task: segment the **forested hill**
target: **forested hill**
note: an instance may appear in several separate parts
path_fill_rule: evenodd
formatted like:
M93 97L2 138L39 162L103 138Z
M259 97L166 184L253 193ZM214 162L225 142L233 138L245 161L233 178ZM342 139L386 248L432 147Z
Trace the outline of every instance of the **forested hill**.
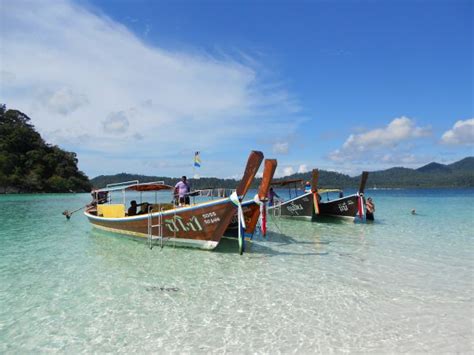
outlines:
M90 191L91 186L87 176L78 170L76 153L65 151L56 146L47 144L31 124L28 116L17 110L6 110L5 105L0 105L0 193L21 192L79 192Z
M397 168L374 172L369 175L369 181L368 186L387 187L474 187L474 157L468 157L451 164L446 165L437 163L431 163L417 169Z
M454 187L474 187L474 157L468 157L451 164L446 165L433 162L417 169L412 169L400 167L396 167L385 170L369 172L367 184L367 188L377 187L378 188L407 188ZM332 172L320 171L319 185L322 187L335 187L333 188L357 187L360 180L360 175L356 177L351 177L347 175ZM296 174L283 178L286 179L300 178L311 181L311 173L306 173L302 174Z
M401 188L432 187L474 187L474 157L468 157L455 163L447 165L435 163L431 163L417 169L411 169L398 167L380 171L370 172L367 184L368 188L374 187L381 188L390 188L397 187ZM115 175L99 176L92 179L91 182L94 187L103 187L107 184L127 181L138 180L141 182L162 181L173 186L180 178L159 177L122 173ZM320 170L319 187L348 188L356 188L359 184L360 176L354 177L339 173ZM235 188L238 182L232 179L205 178L201 178L196 180L191 180L193 189L199 189L213 187ZM276 180L297 179L301 179L311 181L311 173L306 173L295 174ZM258 187L260 179L256 179L251 187Z

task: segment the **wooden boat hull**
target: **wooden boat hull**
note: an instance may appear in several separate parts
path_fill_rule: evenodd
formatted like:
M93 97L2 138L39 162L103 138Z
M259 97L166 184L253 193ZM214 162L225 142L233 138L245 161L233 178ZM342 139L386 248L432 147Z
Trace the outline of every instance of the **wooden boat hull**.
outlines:
M292 217L301 219L305 219L312 220L314 213L314 206L312 193L306 193L304 194L289 200L285 201L280 204L268 207L268 211L276 216L287 217Z
M359 213L358 202L359 196L356 194L328 201L319 201L319 215L315 215L314 217L316 220L321 217L335 217L340 218L353 219L357 217ZM365 206L365 200L363 207Z
M274 159L266 159L261 183L257 194L253 199L242 202L242 206L246 228L245 229L245 238L250 239L252 238L260 218L261 208L261 203L264 216L266 213L266 207L267 197L271 182L277 166L277 161ZM226 231L226 235L233 236L238 236L238 217L235 213L230 224ZM266 222L262 220L262 234L266 235ZM259 203L255 202L259 200Z
M149 220L154 225L158 224L161 217L162 232L163 240L169 243L181 246L197 247L204 249L214 249L218 244L228 224L234 213L235 207L230 200L228 199L217 200L194 206L185 207L167 211L141 215L121 218L106 218L97 216L86 211L85 214L94 227L111 232L145 239L149 237ZM154 235L158 234L158 227L153 227L152 231Z
M313 169L312 174L311 191L306 192L302 195L296 197L282 203L269 207L269 211L276 216L302 218L314 221L324 217L331 217L351 219L353 220L357 217L361 221L365 221L365 199L363 195L364 190L368 176L368 172L364 171L361 176L358 193L343 197L331 200L323 201L318 193L325 191L317 189L319 177L319 173L318 169ZM283 186L296 183L303 180L294 179L272 183L275 185ZM332 192L336 191L342 194L342 190L333 189Z
M245 232L247 234L252 234L256 226L251 224L254 219L254 217L260 210L260 206L252 200L249 201L242 202L242 205L244 216L245 221L247 228ZM238 230L238 217L236 212L234 214L228 227L225 232L226 236L236 237ZM257 217L258 219L258 214Z
M131 216L124 216L124 205L120 204L99 205L93 205L84 213L94 227L115 233L129 235L136 237L149 239L151 248L155 239L166 243L170 242L174 245L197 247L205 249L214 249L219 243L237 208L240 209L242 198L248 190L263 160L263 153L256 151L252 151L249 156L243 176L235 191L230 197L189 206L164 210L152 211L146 214ZM123 191L127 189L156 189L163 184L155 184L151 187L146 184L139 184L132 181L123 183L118 186L111 186L100 191L110 191L119 189ZM239 238L239 252L243 254L243 244Z
M305 193L305 194L284 202L279 205L269 207L269 212L276 216L287 217L291 217L316 221L322 217L335 217L340 218L353 219L357 217L359 213L358 202L359 196L355 194L340 198L328 201L320 201L318 205L319 207L319 214L316 213L315 207L314 194L310 192ZM365 199L362 207L363 209L365 205Z

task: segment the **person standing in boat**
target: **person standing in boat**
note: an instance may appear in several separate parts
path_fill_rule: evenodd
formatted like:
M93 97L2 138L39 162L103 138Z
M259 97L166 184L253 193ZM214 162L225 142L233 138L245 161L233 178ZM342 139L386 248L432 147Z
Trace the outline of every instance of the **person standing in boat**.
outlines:
M182 175L182 179L175 186L175 194L178 198L179 207L180 206L189 205L190 203L190 197L189 199L190 186L188 182L187 181L187 177Z
M374 221L374 218L375 206L371 197L369 197L366 202L366 220L370 221Z
M307 180L304 187L304 191L307 192L311 192L311 183L308 181Z
M270 187L268 194L269 206L273 206L274 204L274 199L275 197L279 198L279 195L274 191L273 187Z

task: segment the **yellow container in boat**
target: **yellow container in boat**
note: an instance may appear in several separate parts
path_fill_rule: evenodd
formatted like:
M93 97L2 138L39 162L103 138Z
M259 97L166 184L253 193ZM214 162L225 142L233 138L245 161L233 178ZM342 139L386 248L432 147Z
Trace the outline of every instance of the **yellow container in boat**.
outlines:
M104 204L102 205L98 205L97 208L97 212L98 216L101 216L107 218L121 218L125 217L125 206L122 204Z

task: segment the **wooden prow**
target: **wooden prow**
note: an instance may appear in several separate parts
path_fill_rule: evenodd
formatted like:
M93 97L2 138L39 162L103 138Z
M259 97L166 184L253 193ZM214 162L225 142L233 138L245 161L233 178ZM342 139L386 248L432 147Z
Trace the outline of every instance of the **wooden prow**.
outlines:
M360 193L364 193L365 188L368 176L369 173L367 171L363 171L362 176L361 174L361 179L358 192Z
M266 200L270 186L272 180L277 166L277 160L275 159L265 159L264 168L264 170L261 183L259 187L258 194L260 200Z
M236 190L238 196L244 196L247 192L263 160L263 153L259 151L252 151L249 156L244 174Z
M258 196L261 201L267 201L267 197L271 182L277 166L277 159L265 159L264 171L263 173L262 180L260 184L258 192ZM251 217L250 221L248 221L246 230L246 234L253 234L255 230L260 214L260 206L259 205L252 207L254 210Z
M240 182L236 190L237 196L244 196L248 190L262 162L263 158L263 153L259 151L252 151L249 156L242 180ZM232 218L235 213L235 207L233 204L229 203L219 226L215 231L213 237L213 241L219 241L223 235L230 223Z
M313 197L314 213L313 217L315 215L319 215L319 206L318 189L319 171L318 169L313 169L312 171L312 175L311 190Z
M319 177L319 170L317 169L313 169L312 172L311 190L313 193L316 192L317 192L318 189L317 189Z

